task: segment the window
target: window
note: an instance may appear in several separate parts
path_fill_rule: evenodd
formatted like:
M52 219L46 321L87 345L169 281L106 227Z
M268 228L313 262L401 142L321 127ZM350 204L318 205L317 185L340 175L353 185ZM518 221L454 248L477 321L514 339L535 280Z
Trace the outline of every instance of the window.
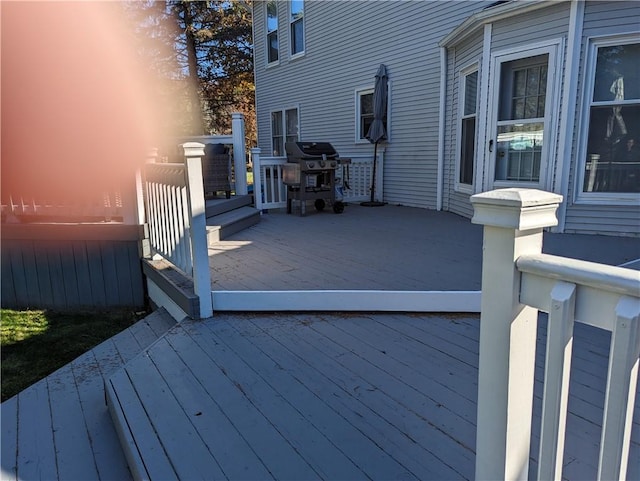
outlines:
M466 70L470 73L462 73L461 84L461 97L460 102L461 110L460 125L459 129L460 135L460 144L458 170L458 184L473 185L474 164L476 136L476 128L478 81L478 71L476 66L473 71Z
M547 90L548 54L502 63L500 83L502 87L498 116L495 181L539 182L542 158L545 121L545 111Z
M267 57L268 63L278 62L279 57L278 36L278 18L277 5L275 0L270 0L266 2L267 35Z
M290 34L291 54L292 56L304 53L304 4L303 0L292 0L290 3Z
M271 112L272 151L272 156L285 156L285 142L294 142L299 140L299 117L297 108L288 109Z
M366 137L374 118L373 99L374 88L356 90L356 143L360 143L369 142ZM389 110L387 107L387 116L383 121L384 126L387 133L387 140L389 140L388 117Z
M582 191L592 193L640 193L640 71L637 67L640 63L640 44L636 36L635 42L611 41L596 42L592 46L592 65L596 65L592 71L590 97L588 101L588 122L586 132L586 151L583 155L584 166L583 171Z

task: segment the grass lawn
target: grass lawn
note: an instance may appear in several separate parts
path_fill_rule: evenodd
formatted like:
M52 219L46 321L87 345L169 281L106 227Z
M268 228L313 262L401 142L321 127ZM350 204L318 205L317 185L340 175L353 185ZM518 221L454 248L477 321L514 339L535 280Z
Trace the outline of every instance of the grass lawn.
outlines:
M128 327L148 313L128 310L61 312L45 310L37 310L17 311L0 309L1 373L1 398L3 402L32 384L45 377L90 349Z

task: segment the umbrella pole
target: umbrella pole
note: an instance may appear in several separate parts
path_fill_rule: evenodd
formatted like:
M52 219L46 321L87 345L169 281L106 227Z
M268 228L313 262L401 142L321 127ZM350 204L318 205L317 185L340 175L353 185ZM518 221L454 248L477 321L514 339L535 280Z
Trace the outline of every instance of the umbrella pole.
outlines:
M376 176L377 154L377 149L378 143L377 140L374 144L374 153L373 164L372 179L371 188L370 201L366 201L359 204L362 206L374 207L379 206L383 206L384 204L383 202L379 202L374 200Z

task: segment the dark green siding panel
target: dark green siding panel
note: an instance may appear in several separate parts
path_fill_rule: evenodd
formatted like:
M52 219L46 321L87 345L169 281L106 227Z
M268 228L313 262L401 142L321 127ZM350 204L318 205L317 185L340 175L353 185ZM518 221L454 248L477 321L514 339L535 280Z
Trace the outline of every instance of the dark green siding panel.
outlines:
M22 258L25 277L27 284L28 307L41 305L41 297L39 285L37 281L38 277L34 245L33 241L24 241L22 244Z
M93 295L92 286L90 281L89 266L85 244L83 241L73 241L72 246L73 255L75 262L75 273L77 281L78 294L81 305L88 306L93 304Z
M100 307L107 307L106 290L102 265L102 253L100 243L96 241L87 242L86 246L88 262L89 276L89 280L92 290L93 297L92 300L93 305Z
M16 248L10 252L10 261L13 274L13 284L15 292L16 300L17 305L23 307L29 307L29 300L27 284L22 257L22 245L16 245Z
M72 248L70 243L61 244L59 248L63 280L66 296L67 307L79 307L81 304L78 289L78 282L76 274L75 262Z
M38 277L36 282L38 286L40 294L40 307L55 307L55 302L51 279L48 257L46 249L43 248L42 243L34 243L33 244L35 262Z
M102 254L102 264L105 287L105 293L107 306L117 305L119 298L118 281L114 243L100 242L100 247Z
M2 298L2 306L16 306L16 301L15 292L13 282L13 274L9 252L10 252L11 241L4 241L0 250L0 261L1 265L0 291Z
M128 251L128 247L126 243L114 243L115 253L115 261L117 280L118 295L119 299L131 305L133 304L132 289L132 281L130 273L130 267Z
M64 283L62 264L60 257L60 253L54 243L46 243L44 247L47 253L51 283L53 294L53 305L60 308L66 308L67 304Z

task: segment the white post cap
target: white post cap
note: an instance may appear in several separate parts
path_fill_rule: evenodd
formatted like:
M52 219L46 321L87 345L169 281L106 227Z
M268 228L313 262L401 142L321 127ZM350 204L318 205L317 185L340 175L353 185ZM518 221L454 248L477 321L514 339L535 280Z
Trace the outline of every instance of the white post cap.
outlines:
M554 226L558 223L556 215L557 208L564 198L560 195L535 189L513 188L505 188L482 193L471 196L471 201L474 207L474 215L472 219L472 223L515 229L523 231Z

